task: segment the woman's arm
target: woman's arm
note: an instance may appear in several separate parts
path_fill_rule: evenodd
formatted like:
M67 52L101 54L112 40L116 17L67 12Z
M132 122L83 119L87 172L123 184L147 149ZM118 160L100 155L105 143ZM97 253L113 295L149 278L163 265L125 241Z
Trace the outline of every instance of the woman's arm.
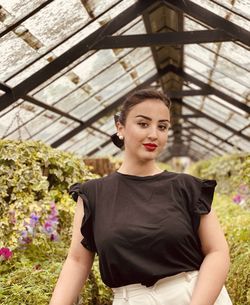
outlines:
M224 284L229 268L230 260L229 255L229 251L227 243L215 213L212 211L208 214L201 216L200 226L198 231L201 242L202 250L205 256L205 257L200 269L197 282L193 292L191 301L190 305L213 305L217 298Z
M57 283L54 291L49 305L73 305L77 298L90 272L93 262L94 258L94 254L83 247L81 243L82 237L80 230L82 219L84 214L83 203L82 199L78 197L77 205L76 207L73 225L72 239L67 258L64 264Z

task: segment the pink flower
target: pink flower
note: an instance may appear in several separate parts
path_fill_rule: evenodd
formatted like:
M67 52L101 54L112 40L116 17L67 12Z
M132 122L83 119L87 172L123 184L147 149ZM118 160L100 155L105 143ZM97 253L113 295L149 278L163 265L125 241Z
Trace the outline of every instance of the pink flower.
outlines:
M243 199L241 195L239 194L238 194L233 197L233 201L237 204L239 204L242 200Z
M11 250L9 248L3 247L1 248L0 249L0 260L7 260L11 258L13 254Z
M52 202L51 205L51 209L50 213L47 218L44 224L43 225L43 232L49 237L51 241L58 241L59 239L57 229L59 221L58 216L59 215L58 211L54 202Z

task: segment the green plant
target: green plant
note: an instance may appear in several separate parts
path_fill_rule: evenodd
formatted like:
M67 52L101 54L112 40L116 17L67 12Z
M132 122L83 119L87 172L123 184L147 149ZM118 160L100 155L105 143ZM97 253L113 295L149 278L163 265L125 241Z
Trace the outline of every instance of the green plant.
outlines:
M78 181L83 181L97 177L89 172L82 160L72 154L55 150L39 142L2 141L0 143L0 180L2 187L0 191L0 211L1 215L0 234L0 247L10 247L13 251L13 255L9 260L0 261L0 304L5 305L34 305L44 305L48 303L62 266L67 254L71 236L71 230L75 204L67 193L69 185ZM248 305L250 298L247 289L249 285L249 227L249 213L233 203L230 196L215 196L215 208L227 237L230 247L232 263L227 283L227 287L232 298L234 305ZM43 232L37 230L35 238L28 245L20 246L19 240L21 232L25 229L31 218L35 221L38 214L41 225L47 220L51 212L51 202L55 203L58 213L58 231L61 238L57 241L51 242ZM112 291L102 283L98 268L97 257L90 276L81 294L81 305L112 305ZM239 171L246 182L249 170L245 163L240 165ZM212 173L211 177L217 173L211 168ZM200 172L202 168L201 162L198 167Z
M205 178L215 179L219 181L220 190L226 192L232 190L226 186L230 182L229 187L236 187L242 184L250 185L250 153L237 153L239 154L227 155L217 157L207 160L203 160L193 164L189 169L189 172L198 177Z
M230 248L231 264L229 275L226 285L234 305L245 305L250 303L250 295L249 291L250 283L250 267L249 263L250 259L250 246L249 242L250 238L250 212L242 209L238 206L232 203L231 198L225 195L217 195L215 198L214 207L226 236Z
M48 304L51 295L67 252L68 240L64 239L56 243L48 242L48 240L39 238L36 244L32 244L25 249L19 249L15 251L11 260L0 264L0 303L3 305L12 305L17 304L28 305L35 304L43 305Z
M0 195L0 213L1 217L0 230L0 247L9 246L12 250L19 245L20 233L26 230L26 225L30 220L30 215L33 213L39 215L41 222L45 222L50 206L52 200L59 203L58 208L61 220L67 227L71 224L72 218L73 208L66 194L69 187L73 182L82 181L95 177L84 164L82 160L72 154L53 149L41 142L28 141L26 142L6 140L0 140L0 182L1 186Z
M246 209L250 209L250 153L237 153L239 154L227 155L217 157L207 160L203 160L193 164L189 169L189 172L194 175L206 179L215 179L218 184L216 188L217 193L226 194L233 197L239 195L244 198L244 204L241 205Z

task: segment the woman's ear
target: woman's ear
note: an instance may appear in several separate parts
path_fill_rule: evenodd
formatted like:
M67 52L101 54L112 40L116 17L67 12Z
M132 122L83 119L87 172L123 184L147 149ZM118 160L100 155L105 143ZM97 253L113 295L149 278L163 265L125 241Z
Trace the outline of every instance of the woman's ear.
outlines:
M121 122L117 121L119 122L115 122L117 123L115 124L117 129L117 133L121 136L124 136L123 132L124 128L124 127Z

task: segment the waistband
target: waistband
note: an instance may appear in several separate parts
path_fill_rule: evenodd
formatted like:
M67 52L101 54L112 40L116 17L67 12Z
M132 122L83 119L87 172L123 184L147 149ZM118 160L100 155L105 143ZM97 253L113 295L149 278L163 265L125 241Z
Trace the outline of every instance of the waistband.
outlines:
M166 277L159 280L152 286L148 287L143 285L139 283L127 285L115 288L112 288L113 293L115 298L121 298L126 300L130 297L146 293L153 290L162 288L166 285L176 285L182 283L186 281L189 282L194 278L198 276L198 271L189 271L187 272L182 272L178 274L171 276Z

